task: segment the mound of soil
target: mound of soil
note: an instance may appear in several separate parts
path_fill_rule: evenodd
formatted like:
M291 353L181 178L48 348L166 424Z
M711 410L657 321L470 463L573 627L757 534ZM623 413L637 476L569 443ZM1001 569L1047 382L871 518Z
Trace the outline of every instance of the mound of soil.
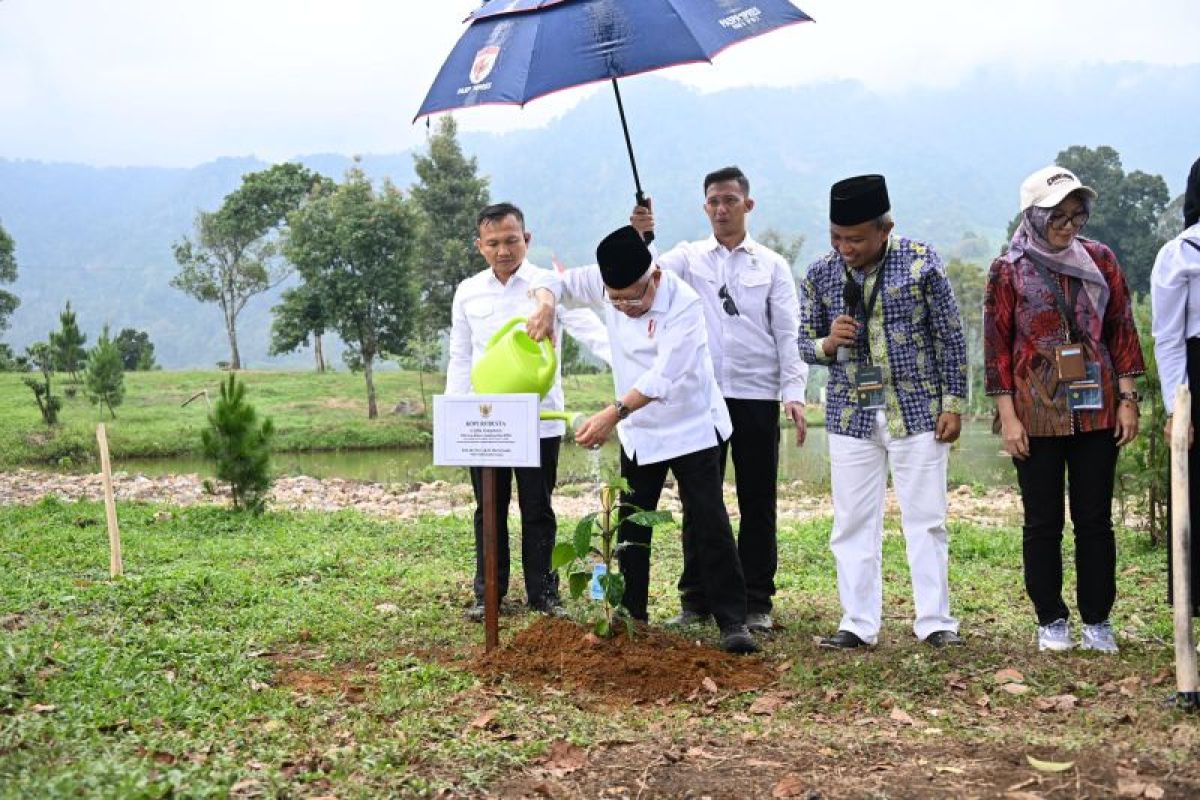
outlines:
M610 639L600 639L591 634L589 629L567 619L540 617L507 644L477 658L474 670L486 677L503 677L539 689L544 687L602 697L607 701L638 703L667 702L695 697L734 694L759 689L775 681L776 672L758 657L732 655L645 625L636 625L631 638L620 625L618 634Z

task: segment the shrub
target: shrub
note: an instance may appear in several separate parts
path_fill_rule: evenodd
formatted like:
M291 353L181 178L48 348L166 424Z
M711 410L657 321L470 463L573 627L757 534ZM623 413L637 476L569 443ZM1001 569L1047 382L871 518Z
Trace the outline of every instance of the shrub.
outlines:
M217 479L229 484L234 508L258 514L264 510L266 498L273 481L270 469L270 448L274 433L272 422L268 417L259 422L256 411L245 399L245 384L238 381L235 373L231 373L227 381L222 383L220 397L208 416L208 427L201 432L203 456L214 461ZM206 488L213 492L212 482L206 481Z

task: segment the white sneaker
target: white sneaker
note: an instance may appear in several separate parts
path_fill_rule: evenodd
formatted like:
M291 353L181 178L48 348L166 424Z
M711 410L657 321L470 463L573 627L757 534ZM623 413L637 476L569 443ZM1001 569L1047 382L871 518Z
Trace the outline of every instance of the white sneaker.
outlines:
M1087 624L1083 625L1081 649L1086 650L1091 650L1108 653L1117 653L1119 650L1110 622L1106 621L1096 624Z
M1058 619L1048 625L1038 626L1038 645L1039 651L1065 651L1071 649L1074 645L1071 637L1069 624L1066 619Z

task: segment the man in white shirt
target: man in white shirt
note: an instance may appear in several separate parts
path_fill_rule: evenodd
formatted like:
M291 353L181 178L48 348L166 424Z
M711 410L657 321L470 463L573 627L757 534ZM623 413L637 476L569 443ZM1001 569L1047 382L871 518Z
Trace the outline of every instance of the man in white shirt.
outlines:
M724 478L728 451L732 451L739 511L738 549L747 589L747 624L752 631L770 631L777 566L777 493L780 433L779 405L782 400L784 415L796 424L796 446L802 446L806 436L804 402L808 368L798 349L798 297L790 266L780 255L749 237L746 221L755 204L749 193L749 180L737 166L714 170L704 177L705 209L713 234L705 240L681 243L655 260L660 268L677 274L701 296L715 375L733 424L733 435L721 442L720 467ZM709 619L708 602L698 576L695 548L691 546L690 519L684 518L684 568L679 583L682 612L671 622L684 625ZM642 233L653 228L653 217L647 207L635 207L630 223Z
M1192 532L1200 528L1200 452L1194 446L1195 425L1200 421L1200 159L1192 167L1188 180L1184 208L1184 230L1160 249L1151 274L1152 331L1155 354L1167 416L1165 435L1169 444L1171 436L1176 387L1189 385L1192 392L1192 413L1190 421L1179 421L1178 424L1189 424L1189 492ZM1200 617L1200 548L1193 546L1191 550L1192 615ZM1168 599L1173 571L1168 568Z
M453 300L446 393L452 395L473 394L470 371L497 330L514 317L530 317L540 304L532 294L554 274L525 260L531 235L525 228L522 210L507 202L485 207L478 215L476 246L490 267L460 282ZM508 516L512 480L515 476L521 517L523 574L529 608L548 614L561 614L557 574L550 569L557 524L550 498L556 481L559 450L565 427L563 422L546 420L540 423L540 468L498 469L496 493L499 598L506 596L510 571ZM607 332L599 319L591 310L557 310L555 320L600 358L610 361ZM482 621L484 613L484 588L482 534L482 469L469 469L476 500L474 519L476 558L474 602L466 614L469 621ZM556 370L554 385L541 401L541 409L562 411L564 406L560 371ZM540 339L546 328L530 322L530 335ZM556 345L561 363L561 337Z
M612 348L614 384L618 400L579 426L575 440L586 447L600 446L615 429L621 443L621 473L631 487L620 502L649 511L657 507L668 469L674 474L685 515L695 542L698 579L721 631L721 648L741 654L758 650L745 624L746 612L745 585L721 489L719 442L731 434L731 423L713 373L700 297L676 275L651 268L651 255L637 230L627 225L605 238L597 248L597 265L568 270L560 278L563 303L605 304L605 319ZM622 522L618 537L625 546L619 552L620 570L625 579L624 605L634 619L647 620L651 528Z

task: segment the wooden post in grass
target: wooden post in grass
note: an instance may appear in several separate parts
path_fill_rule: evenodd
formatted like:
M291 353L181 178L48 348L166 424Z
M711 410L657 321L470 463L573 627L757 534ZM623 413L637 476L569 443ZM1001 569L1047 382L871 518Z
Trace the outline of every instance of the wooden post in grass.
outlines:
M1188 387L1182 385L1176 388L1171 439L1172 559L1173 610L1177 689L1176 702L1178 706L1194 708L1200 698L1200 680L1197 669L1197 657L1191 619L1191 540L1189 491L1188 444L1191 415L1191 399Z
M113 578L123 575L123 568L120 535L117 519L111 467L105 427L102 422L97 428L97 438L101 462L107 525L110 549L110 574Z
M485 587L484 596L485 613L484 617L485 637L485 652L490 652L498 646L498 619L499 613L497 523L496 500L497 467L482 467L483 538L484 570Z

